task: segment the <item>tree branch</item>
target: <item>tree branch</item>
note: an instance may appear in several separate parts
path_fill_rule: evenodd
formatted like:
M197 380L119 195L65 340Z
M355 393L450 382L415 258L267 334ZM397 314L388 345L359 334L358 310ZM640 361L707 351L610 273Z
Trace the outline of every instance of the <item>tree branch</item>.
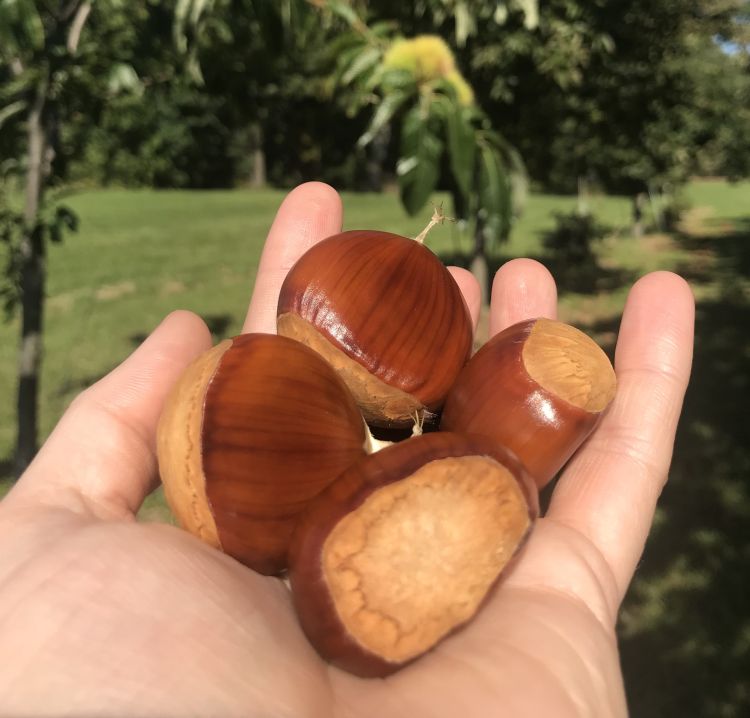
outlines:
M92 9L92 2L88 1L80 5L72 22L67 40L67 47L68 51L71 55L75 55L77 50L82 31Z

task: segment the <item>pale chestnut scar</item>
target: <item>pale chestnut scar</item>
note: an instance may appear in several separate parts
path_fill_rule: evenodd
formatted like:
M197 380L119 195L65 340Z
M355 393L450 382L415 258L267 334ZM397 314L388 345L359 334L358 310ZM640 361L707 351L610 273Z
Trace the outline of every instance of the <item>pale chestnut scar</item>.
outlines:
M206 490L206 481L202 464L201 436L206 389L217 369L223 355L232 346L232 340L225 340L196 359L185 371L168 397L157 428L157 442L160 472L167 500L181 526L216 548L221 548L216 524L211 512Z

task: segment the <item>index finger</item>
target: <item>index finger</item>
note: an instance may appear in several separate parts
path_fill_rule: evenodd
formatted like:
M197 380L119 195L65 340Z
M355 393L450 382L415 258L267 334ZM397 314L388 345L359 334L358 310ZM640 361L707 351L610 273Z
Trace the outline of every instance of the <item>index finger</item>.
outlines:
M264 246L247 315L242 329L242 333L253 332L276 333L276 311L280 289L284 278L300 256L316 243L341 231L343 213L341 200L337 192L326 183L310 182L299 186L286 196L277 213Z

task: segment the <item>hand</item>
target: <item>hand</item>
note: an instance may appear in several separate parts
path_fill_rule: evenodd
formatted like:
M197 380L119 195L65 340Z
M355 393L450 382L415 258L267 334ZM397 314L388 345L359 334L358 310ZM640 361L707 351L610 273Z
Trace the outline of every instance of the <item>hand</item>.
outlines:
M691 364L693 300L685 281L668 273L655 273L638 281L628 296L616 353L619 392L602 425L569 465L557 484L547 516L539 521L522 558L473 623L408 668L385 680L360 680L328 666L315 655L296 624L286 586L277 579L260 576L174 527L135 522L136 511L158 481L154 447L155 427L165 395L184 367L210 344L209 332L198 317L181 311L170 315L128 360L74 401L29 469L0 506L0 704L3 715L147 716L406 717L622 716L627 715L614 628L617 611L640 556L669 467L675 430ZM276 298L282 279L297 257L315 242L341 229L341 204L336 194L323 184L307 184L292 192L278 211L262 259L244 331L273 331ZM500 270L494 281L490 331L494 333L521 319L556 314L556 289L548 271L531 260L513 260ZM476 321L479 301L476 284L466 271L452 269Z

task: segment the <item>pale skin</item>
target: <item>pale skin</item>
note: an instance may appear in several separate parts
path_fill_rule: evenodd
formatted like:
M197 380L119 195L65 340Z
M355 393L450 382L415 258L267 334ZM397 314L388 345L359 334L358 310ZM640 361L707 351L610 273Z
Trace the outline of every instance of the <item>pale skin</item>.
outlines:
M359 680L325 664L316 656L296 624L286 586L278 579L259 576L177 528L134 521L144 497L158 484L154 436L165 395L185 366L210 345L210 334L199 317L183 311L169 315L130 358L74 401L31 466L0 506L0 705L5 716L238 716L319 718L440 718L624 716L627 712L614 628L617 613L643 549L670 463L676 426L691 366L694 313L693 296L684 280L663 271L640 278L629 294L616 347L617 398L598 430L566 468L556 487L547 516L540 520L518 563L472 624L413 665L385 680ZM311 183L297 188L285 199L269 232L244 331L273 331L276 299L282 279L296 258L314 243L341 229L342 209L338 195L326 185ZM556 317L556 286L546 269L532 260L513 260L500 269L493 285L490 333L529 317ZM469 273L452 269L476 321L479 291Z

